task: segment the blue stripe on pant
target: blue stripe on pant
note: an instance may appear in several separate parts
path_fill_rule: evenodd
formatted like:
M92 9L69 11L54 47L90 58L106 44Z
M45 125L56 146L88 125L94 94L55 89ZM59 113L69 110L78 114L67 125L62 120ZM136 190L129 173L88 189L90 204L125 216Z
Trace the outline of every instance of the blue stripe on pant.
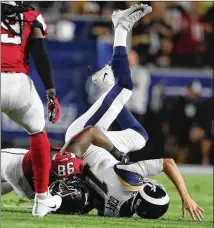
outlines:
M115 85L108 93L104 99L101 106L99 108L94 114L86 123L84 127L90 126L95 126L97 122L98 122L111 106L116 97L119 95L123 88L122 88L117 85Z
M115 80L118 85L124 88L131 90L133 89L133 83L131 77L131 72L129 66L128 57L126 49L126 47L122 46L117 46L119 47L115 47L113 51L112 62L112 70L114 74Z
M143 136L146 141L149 139L148 135L146 131L143 127L137 120L126 106L124 106L124 107L117 117L116 119L122 130L124 130L129 129L129 128L134 130Z

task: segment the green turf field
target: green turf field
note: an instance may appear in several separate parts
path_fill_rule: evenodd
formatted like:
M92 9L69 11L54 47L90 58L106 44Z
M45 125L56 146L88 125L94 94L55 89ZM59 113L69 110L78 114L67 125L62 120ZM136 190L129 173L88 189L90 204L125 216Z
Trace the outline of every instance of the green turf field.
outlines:
M91 212L89 216L67 216L51 214L42 219L34 218L31 215L31 202L19 198L13 193L1 197L2 205L2 228L20 228L24 227L31 228L108 228L148 228L187 228L191 227L202 228L209 228L213 227L213 177L209 175L200 176L196 175L184 175L190 194L202 208L203 207L205 211L205 219L201 222L192 221L189 215L184 219L181 216L181 206L179 197L173 185L168 181L164 175L160 175L157 179L165 186L169 193L171 201L170 208L164 217L158 220L143 220L137 217L129 218L115 218L99 217L95 215L96 211Z

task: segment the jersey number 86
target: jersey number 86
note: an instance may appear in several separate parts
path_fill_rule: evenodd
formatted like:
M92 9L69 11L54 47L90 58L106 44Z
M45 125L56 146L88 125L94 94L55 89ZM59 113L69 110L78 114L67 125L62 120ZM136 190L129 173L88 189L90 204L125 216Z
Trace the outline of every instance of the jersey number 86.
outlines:
M57 171L57 175L60 177L64 177L73 173L74 171L74 169L73 162L68 162L70 163L59 165L58 164Z

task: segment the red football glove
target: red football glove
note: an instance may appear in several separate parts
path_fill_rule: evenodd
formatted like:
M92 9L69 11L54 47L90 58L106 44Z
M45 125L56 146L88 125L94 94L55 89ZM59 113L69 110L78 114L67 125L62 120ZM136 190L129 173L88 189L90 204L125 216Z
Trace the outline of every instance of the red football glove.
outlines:
M48 102L48 120L53 123L56 123L60 116L60 105L57 97L49 96L47 96Z

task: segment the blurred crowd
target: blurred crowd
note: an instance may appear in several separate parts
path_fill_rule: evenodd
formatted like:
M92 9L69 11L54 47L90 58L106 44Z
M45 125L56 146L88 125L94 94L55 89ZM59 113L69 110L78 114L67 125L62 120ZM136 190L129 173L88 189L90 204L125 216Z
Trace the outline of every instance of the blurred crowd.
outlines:
M189 67L193 68L198 67L207 67L212 65L213 54L212 50L214 35L214 6L213 2L191 2L187 1L183 2L146 2L142 2L149 4L153 7L152 13L143 18L137 26L133 29L132 40L132 46L139 55L139 60L141 64L151 64L158 67ZM59 2L43 1L34 3L45 14L51 15L62 14L69 14L73 16L77 15L96 16L109 19L114 9L125 9L129 6L140 2L95 2ZM91 33L92 37L106 40L110 40L109 36L112 34L111 23L110 22L101 22L95 23Z

